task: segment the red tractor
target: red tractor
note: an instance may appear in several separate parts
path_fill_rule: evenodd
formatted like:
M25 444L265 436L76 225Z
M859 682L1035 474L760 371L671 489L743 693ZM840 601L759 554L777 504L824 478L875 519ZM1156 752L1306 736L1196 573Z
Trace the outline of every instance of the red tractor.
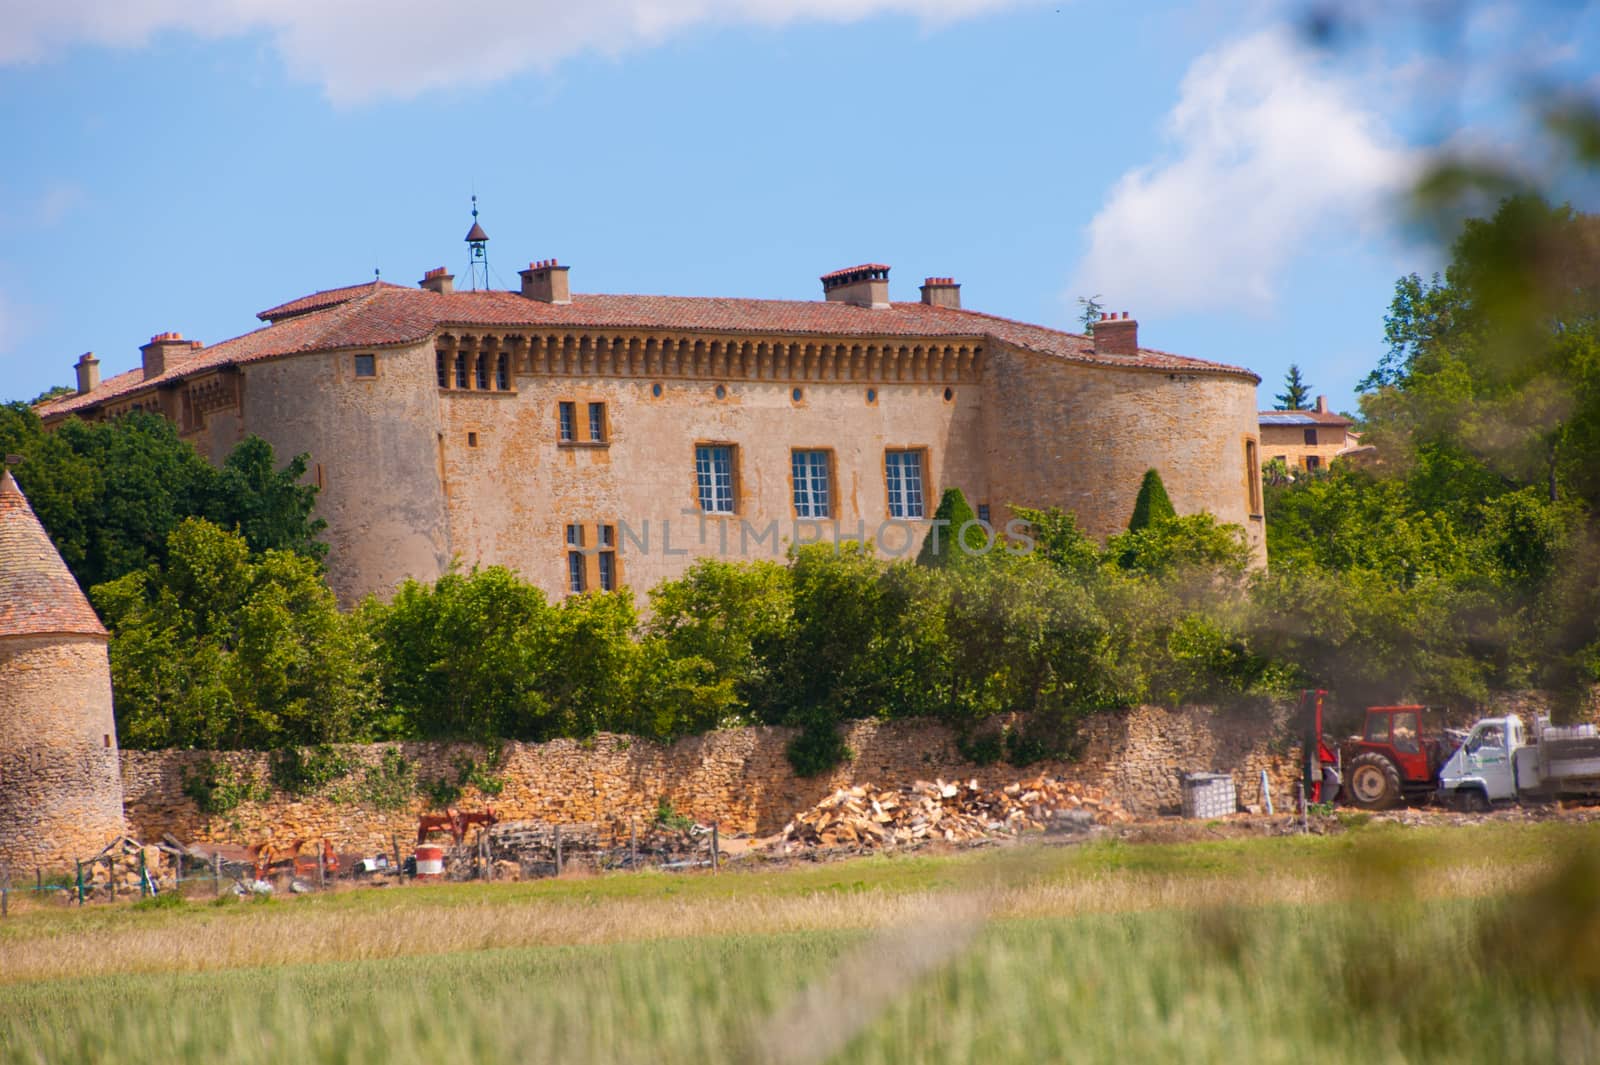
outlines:
M1323 733L1323 690L1303 691L1299 710L1304 727L1305 777L1309 802L1330 802L1341 797L1359 809L1387 810L1404 800L1431 796L1438 787L1439 771L1457 746L1448 737L1423 734L1424 705L1373 706L1366 709L1363 733L1334 748Z

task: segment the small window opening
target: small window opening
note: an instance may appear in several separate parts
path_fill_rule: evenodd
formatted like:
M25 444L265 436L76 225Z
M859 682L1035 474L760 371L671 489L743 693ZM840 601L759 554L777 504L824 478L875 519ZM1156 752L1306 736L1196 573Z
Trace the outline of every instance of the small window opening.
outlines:
M868 405L874 405L877 403L878 395L875 388L868 388L866 391L866 401Z
M954 396L953 388L946 387L943 392L943 399L947 402L952 401Z
M110 734L103 734L103 743L105 748L111 748L111 738Z
M716 386L714 393L716 398L720 400L726 397L726 387L720 384Z
M1318 443L1317 429L1313 428L1304 429L1304 444L1310 446L1316 446Z
M797 403L802 401L804 396L803 388L797 387L792 390L792 400Z
M470 431L467 434L467 443L469 447L476 447L478 442L478 437L476 432Z
M654 398L660 398L663 393L663 388L662 383L653 383L651 391Z
M354 366L355 376L359 378L370 378L376 376L375 365L375 354L356 354L354 358Z
M987 503L979 503L977 507L977 516L980 521L988 524L991 520L991 516L990 505Z
M598 552L597 561L597 569L599 586L602 591L614 591L616 586L615 529L614 525L602 524L597 527Z

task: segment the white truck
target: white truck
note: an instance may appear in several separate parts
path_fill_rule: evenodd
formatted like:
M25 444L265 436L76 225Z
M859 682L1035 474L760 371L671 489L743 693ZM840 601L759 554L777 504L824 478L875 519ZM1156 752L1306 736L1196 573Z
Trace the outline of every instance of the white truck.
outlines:
M1481 719L1440 769L1439 797L1465 809L1488 809L1493 803L1522 798L1549 799L1565 795L1600 795L1600 728L1592 724L1554 727L1543 714L1535 717L1530 731L1518 715Z

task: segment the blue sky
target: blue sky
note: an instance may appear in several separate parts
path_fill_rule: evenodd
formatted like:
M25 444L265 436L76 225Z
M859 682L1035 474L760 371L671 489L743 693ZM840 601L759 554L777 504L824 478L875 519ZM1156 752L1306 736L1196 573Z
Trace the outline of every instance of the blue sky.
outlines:
M559 256L578 291L819 298L818 274L866 260L891 263L894 299L913 299L923 275L955 275L968 308L1071 327L1082 294L1139 317L1143 344L1254 368L1267 407L1291 361L1340 409L1382 351L1382 316L1397 276L1436 268L1439 253L1398 224L1393 204L1421 150L1444 136L1509 137L1495 122L1512 112L1494 76L1462 85L1401 37L1315 56L1291 29L1296 9L1275 4L1031 3L1018 0L639 0L338 3L334 0L223 0L213 3L0 0L0 132L9 159L0 172L0 401L68 382L78 353L95 350L107 375L136 365L139 343L166 329L213 343L250 330L257 310L317 289L382 277L408 285L439 264L463 273L469 194L478 193L498 285L511 288L527 260ZM1467 27L1466 43L1522 40L1557 77L1596 69L1600 25L1591 6L1528 27L1514 5L1482 4ZM1438 103L1447 96L1483 127L1463 132Z

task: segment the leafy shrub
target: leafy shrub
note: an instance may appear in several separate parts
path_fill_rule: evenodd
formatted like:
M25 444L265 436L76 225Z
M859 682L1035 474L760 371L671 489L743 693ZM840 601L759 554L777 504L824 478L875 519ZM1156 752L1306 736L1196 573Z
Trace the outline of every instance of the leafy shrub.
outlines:
M418 789L415 766L394 746L385 750L378 765L367 767L357 793L359 799L381 810L400 809L407 805Z
M831 722L806 725L798 735L794 737L786 747L786 756L798 776L805 777L815 777L827 772L853 758L853 753L838 730Z
M352 767L351 761L333 746L324 744L311 748L289 747L278 752L271 758L270 769L272 783L278 790L294 796L303 796L317 793L332 783L348 775Z
M185 769L182 776L181 792L194 801L201 813L209 816L228 814L245 802L265 800L268 793L252 777L238 777L232 766L208 758L196 765L193 771Z
M660 797L655 815L655 823L662 828L671 831L686 831L696 824L692 818L677 812L668 797L664 795Z

